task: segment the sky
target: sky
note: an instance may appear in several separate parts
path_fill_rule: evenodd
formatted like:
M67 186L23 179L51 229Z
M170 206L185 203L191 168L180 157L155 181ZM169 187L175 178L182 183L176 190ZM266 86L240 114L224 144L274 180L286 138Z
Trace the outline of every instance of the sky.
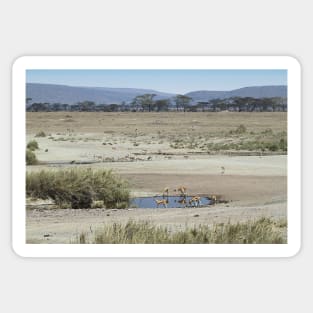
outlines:
M159 91L180 94L184 94L191 91L202 90L216 90L214 91L230 90L250 86L281 85L287 85L287 70L188 70L111 70L97 70L26 70L26 83L42 83L75 86L98 87L129 88L151 89Z

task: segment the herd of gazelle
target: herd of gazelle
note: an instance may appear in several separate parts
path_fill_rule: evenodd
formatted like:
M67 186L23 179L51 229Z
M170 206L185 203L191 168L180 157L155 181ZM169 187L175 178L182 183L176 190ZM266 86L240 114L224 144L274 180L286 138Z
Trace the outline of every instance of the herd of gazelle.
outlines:
M167 208L169 192L169 187L165 187L163 191L163 199L159 200L158 199L154 199L154 200L156 203L156 204L158 208L161 204L162 205L166 208ZM176 189L174 189L174 192L179 192L181 197L181 199L177 202L186 206L187 202L186 198L187 196L187 188L184 186L180 186ZM199 196L194 196L188 201L190 206L200 206L201 204L201 197ZM214 202L212 203L216 203L217 199L218 198L214 195L211 195L209 198Z

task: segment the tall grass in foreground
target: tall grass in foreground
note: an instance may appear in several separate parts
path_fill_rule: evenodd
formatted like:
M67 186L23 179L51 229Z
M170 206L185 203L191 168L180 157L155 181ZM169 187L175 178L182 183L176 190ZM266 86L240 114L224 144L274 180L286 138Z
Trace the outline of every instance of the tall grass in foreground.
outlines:
M116 223L104 226L104 228L97 231L92 239L85 233L81 233L77 239L77 243L83 244L87 243L94 244L283 244L287 242L286 238L287 222L284 220L278 222L264 217L257 220L234 224L227 223L225 224L216 224L212 226L200 225L175 232L171 231L166 227L157 226L147 222L138 222L130 221L125 224Z
M112 171L104 170L99 170L72 168L74 169L65 169L54 171L44 170L37 172L31 172L26 174L26 195L30 197L45 199L53 199L58 206L63 207L69 206L75 209L84 208L91 208L93 201L103 201L105 208L123 208L128 205L130 195L127 182L112 173Z

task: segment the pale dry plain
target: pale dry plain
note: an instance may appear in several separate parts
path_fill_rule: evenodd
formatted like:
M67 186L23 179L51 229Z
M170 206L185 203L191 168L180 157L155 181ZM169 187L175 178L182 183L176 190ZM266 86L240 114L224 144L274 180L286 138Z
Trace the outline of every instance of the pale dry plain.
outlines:
M130 182L132 196L160 195L165 187L170 187L170 194L175 194L174 189L181 185L187 186L189 195L217 195L228 202L199 208L155 209L142 209L108 210L104 208L84 210L54 209L32 202L27 211L26 231L28 243L67 243L75 239L81 232L92 233L103 224L133 220L147 220L157 224L178 229L193 225L245 221L264 216L279 219L287 217L287 154L281 151L256 151L243 148L235 149L236 144L252 141L274 141L282 136L286 136L287 126L287 114L278 112L272 113L232 113L228 112L210 113L206 112L190 113L177 112L149 113L112 113L62 112L40 113L27 113L27 141L34 139L38 141L40 149L36 151L37 158L45 164L27 167L27 171L36 171L42 169L55 169L74 166L112 169ZM34 137L39 131L44 131L47 137ZM236 132L240 124L245 126L244 132ZM227 149L220 147L224 145L235 144Z

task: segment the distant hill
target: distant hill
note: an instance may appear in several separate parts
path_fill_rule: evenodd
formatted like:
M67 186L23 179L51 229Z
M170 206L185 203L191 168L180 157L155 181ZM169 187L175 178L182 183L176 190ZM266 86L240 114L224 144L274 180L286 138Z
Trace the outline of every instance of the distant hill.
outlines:
M97 104L111 104L113 103L120 104L124 101L128 105L136 96L148 93L153 93L157 96L153 99L162 99L169 98L173 100L175 94L161 92L159 91L146 89L124 88L92 87L76 87L63 85L28 83L26 85L26 97L31 99L28 104L37 103L60 103L73 104L87 100L95 102ZM192 98L194 104L200 101L207 101L216 98L245 97L261 98L278 97L282 97L287 98L287 86L256 86L252 87L246 87L229 91L210 91L206 90L189 92L186 95Z
M95 102L97 104L109 104L113 103L120 104L124 101L129 104L136 96L148 93L153 93L157 96L153 99L161 99L173 97L175 95L152 90L145 89L125 88L92 87L75 87L63 85L46 84L30 83L26 83L26 97L33 99L28 103L59 103L74 104L78 102L86 101L86 100Z
M254 86L252 87L246 87L229 91L205 91L207 90L199 91L195 91L187 93L186 95L192 98L194 102L207 101L212 99L217 98L223 99L233 97L244 97L263 98L280 97L287 98L287 86Z

